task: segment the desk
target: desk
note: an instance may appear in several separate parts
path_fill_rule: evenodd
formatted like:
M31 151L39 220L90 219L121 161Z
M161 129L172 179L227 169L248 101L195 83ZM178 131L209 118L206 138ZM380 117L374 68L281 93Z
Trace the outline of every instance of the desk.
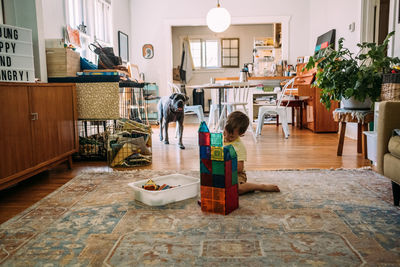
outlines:
M369 122L373 121L373 112L370 110L348 110L339 108L333 111L333 118L335 121L340 123L340 133L338 146L337 151L337 156L341 156L342 154L346 127L346 123L350 122L353 123L358 123L357 128L358 128L357 141L357 153L364 153L364 158L367 159L367 148L366 137L362 135L362 130L367 131Z

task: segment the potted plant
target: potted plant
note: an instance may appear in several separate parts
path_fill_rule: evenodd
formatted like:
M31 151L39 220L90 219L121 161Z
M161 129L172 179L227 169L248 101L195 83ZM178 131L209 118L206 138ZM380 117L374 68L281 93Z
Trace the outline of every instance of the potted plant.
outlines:
M311 57L305 68L311 69L317 66L316 78L313 86L321 88L321 101L329 111L331 105L331 101L337 101L353 99L367 105L366 107L370 109L371 101L376 101L380 95L383 74L389 73L392 65L400 63L400 59L396 57L394 58L386 56L387 47L389 40L394 34L394 32L390 32L381 45L366 42L357 44L359 51L357 54L353 54L346 48L343 45L344 38L340 38L338 42L338 51L329 47L322 51ZM355 109L360 108L355 105ZM348 108L345 104L345 108Z

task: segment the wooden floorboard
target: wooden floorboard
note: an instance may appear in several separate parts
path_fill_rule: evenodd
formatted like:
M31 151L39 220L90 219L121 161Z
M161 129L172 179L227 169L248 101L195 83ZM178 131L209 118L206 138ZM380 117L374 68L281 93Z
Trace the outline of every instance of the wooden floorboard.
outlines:
M357 141L346 138L344 143L343 156L336 156L338 141L338 133L325 133L317 134L305 129L301 130L290 125L291 135L287 140L283 138L282 129L273 125L265 125L261 136L257 138L259 142L255 143L249 131L243 139L248 152L248 160L245 164L245 170L305 169L316 168L356 168L370 165L369 161L364 159L362 155L357 153ZM0 223L4 222L31 206L72 179L83 170L112 171L105 162L74 162L74 168L70 171L65 164L60 165L49 171L44 172L0 192ZM153 126L153 164L142 169L168 170L199 169L199 164L197 138L197 125L193 124L185 125L183 142L187 149L181 150L177 145L177 141L174 137L176 132L173 123L170 128L170 144L166 145L160 142L158 136L159 131L157 126Z

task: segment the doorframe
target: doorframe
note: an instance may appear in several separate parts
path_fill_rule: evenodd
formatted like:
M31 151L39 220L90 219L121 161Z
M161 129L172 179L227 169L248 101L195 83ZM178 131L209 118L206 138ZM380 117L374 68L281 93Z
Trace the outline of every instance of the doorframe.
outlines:
M172 72L173 66L173 58L172 35L172 27L177 26L207 26L205 18L196 18L194 19L187 19L165 20L164 23L164 33L165 39L167 44L165 49L165 53L167 57L165 65L165 73L167 73L167 78L165 82L165 88L167 88L167 83L172 82L173 78ZM289 56L289 23L292 16L267 16L263 17L232 17L231 21L231 25L261 24L281 23L282 27L282 59L288 60Z
M379 28L379 14L380 0L365 0L361 2L361 9L362 13L361 15L361 19L360 42L371 42L374 40L373 36L374 30L374 7L377 6L375 19L378 23L375 25L375 40L377 40ZM395 26L397 22L395 14L398 7L398 0L390 0L389 19L388 32L391 32L395 30ZM393 56L394 52L394 38L392 37L388 45L388 56Z

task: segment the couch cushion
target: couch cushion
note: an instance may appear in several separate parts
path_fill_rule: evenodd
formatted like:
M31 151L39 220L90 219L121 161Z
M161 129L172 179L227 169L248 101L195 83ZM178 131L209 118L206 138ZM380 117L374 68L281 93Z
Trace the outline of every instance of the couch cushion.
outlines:
M392 136L389 141L388 148L389 152L394 156L400 159L400 136Z
M384 170L383 175L387 177L399 184L400 184L400 159L396 157L395 157L389 153L386 153L384 156L384 162L383 167Z

